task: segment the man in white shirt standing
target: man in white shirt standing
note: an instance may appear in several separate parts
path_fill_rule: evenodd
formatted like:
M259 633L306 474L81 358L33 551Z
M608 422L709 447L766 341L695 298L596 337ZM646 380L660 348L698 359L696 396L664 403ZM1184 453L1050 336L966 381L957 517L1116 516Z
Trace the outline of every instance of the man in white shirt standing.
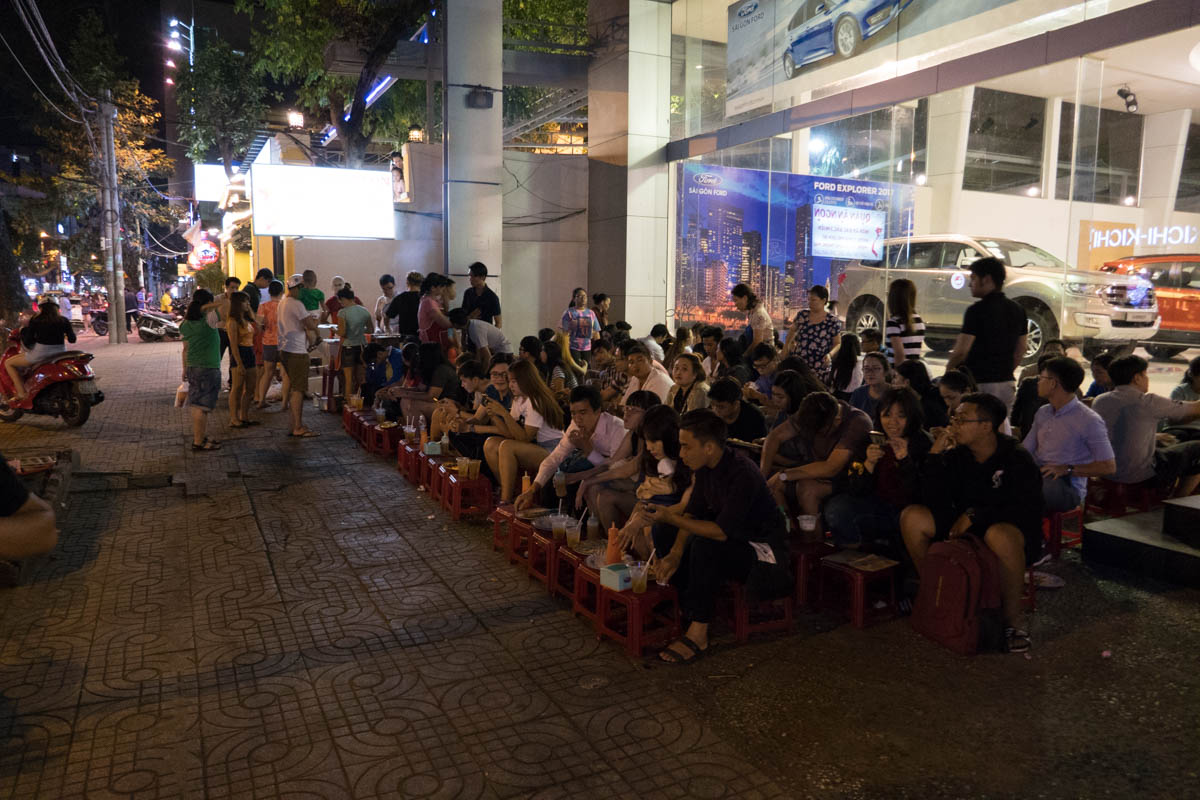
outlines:
M556 471L575 472L606 464L620 447L627 433L622 420L601 410L602 403L599 391L592 386L582 385L571 390L570 399L571 422L559 443L542 462L531 487L516 498L515 507L519 510L537 502L543 489L550 484Z
M374 310L374 317L376 325L376 332L382 334L396 334L397 321L396 317L390 318L386 317L385 311L395 296L395 281L393 276L389 274L382 274L378 280L383 293L377 300Z
M310 314L299 297L304 283L302 274L293 274L287 281L287 296L281 301L277 312L279 359L284 369L283 390L291 417L291 430L288 436L300 438L313 438L320 434L303 426L302 419L305 392L308 380L309 359L306 335L307 331L316 331L317 319Z
M658 364L653 360L645 345L640 342L623 342L619 347L625 356L627 374L631 377L622 401L623 405L634 391L643 390L652 392L664 403L673 384L672 380Z

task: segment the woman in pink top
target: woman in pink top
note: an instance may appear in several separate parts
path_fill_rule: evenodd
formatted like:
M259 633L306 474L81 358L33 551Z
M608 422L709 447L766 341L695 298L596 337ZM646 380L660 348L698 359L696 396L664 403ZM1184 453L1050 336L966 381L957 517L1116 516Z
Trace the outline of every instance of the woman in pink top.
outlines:
M420 300L417 313L420 342L440 343L444 350L449 349L453 344L451 323L444 311L455 297L455 282L446 276L436 273L429 273L422 283Z
M270 387L275 371L275 366L278 359L278 319L277 314L280 300L284 291L283 283L277 280L272 280L268 287L269 301L261 304L257 314L262 333L262 354L260 375L255 390L254 401L256 408L263 409L266 405L266 394Z

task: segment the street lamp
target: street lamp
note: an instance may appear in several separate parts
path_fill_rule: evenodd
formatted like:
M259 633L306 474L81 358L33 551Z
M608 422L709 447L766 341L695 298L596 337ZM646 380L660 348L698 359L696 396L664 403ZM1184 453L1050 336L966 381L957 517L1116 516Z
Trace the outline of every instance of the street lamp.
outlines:
M292 110L287 112L287 120L289 128L304 128L304 114L299 111Z
M408 134L408 142L419 143L424 141L424 132L421 126L415 124L410 127Z
M172 17L168 23L170 30L167 46L171 51L182 52L184 48L180 39L186 38L187 44L188 62L190 67L194 62L194 51L195 47L194 32L194 23L190 25Z

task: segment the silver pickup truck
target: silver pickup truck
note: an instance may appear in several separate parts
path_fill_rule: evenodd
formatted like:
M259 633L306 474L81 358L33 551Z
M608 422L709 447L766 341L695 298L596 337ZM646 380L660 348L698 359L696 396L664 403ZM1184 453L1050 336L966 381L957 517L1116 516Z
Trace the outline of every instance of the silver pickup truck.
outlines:
M1138 276L1072 269L1058 258L1031 244L1002 238L941 234L885 240L881 260L857 260L847 264L837 294L847 310L847 328L852 331L884 327L886 291L891 280L906 278L913 281L917 289L917 310L926 324L926 346L936 352L949 352L960 328L965 309L975 301L969 290L969 265L981 257L994 256L1006 264L1007 276L1003 291L1026 310L1029 327L1025 363L1035 362L1046 340L1058 338L1081 347L1086 359L1108 349L1153 337L1161 324L1153 285Z

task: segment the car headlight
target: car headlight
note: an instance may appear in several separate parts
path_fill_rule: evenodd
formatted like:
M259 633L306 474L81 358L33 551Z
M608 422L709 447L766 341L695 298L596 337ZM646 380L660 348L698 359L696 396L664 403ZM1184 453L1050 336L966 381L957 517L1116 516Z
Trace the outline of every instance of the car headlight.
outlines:
M1064 289L1067 293L1078 296L1097 295L1101 289L1098 285L1084 282L1068 282L1064 284Z

